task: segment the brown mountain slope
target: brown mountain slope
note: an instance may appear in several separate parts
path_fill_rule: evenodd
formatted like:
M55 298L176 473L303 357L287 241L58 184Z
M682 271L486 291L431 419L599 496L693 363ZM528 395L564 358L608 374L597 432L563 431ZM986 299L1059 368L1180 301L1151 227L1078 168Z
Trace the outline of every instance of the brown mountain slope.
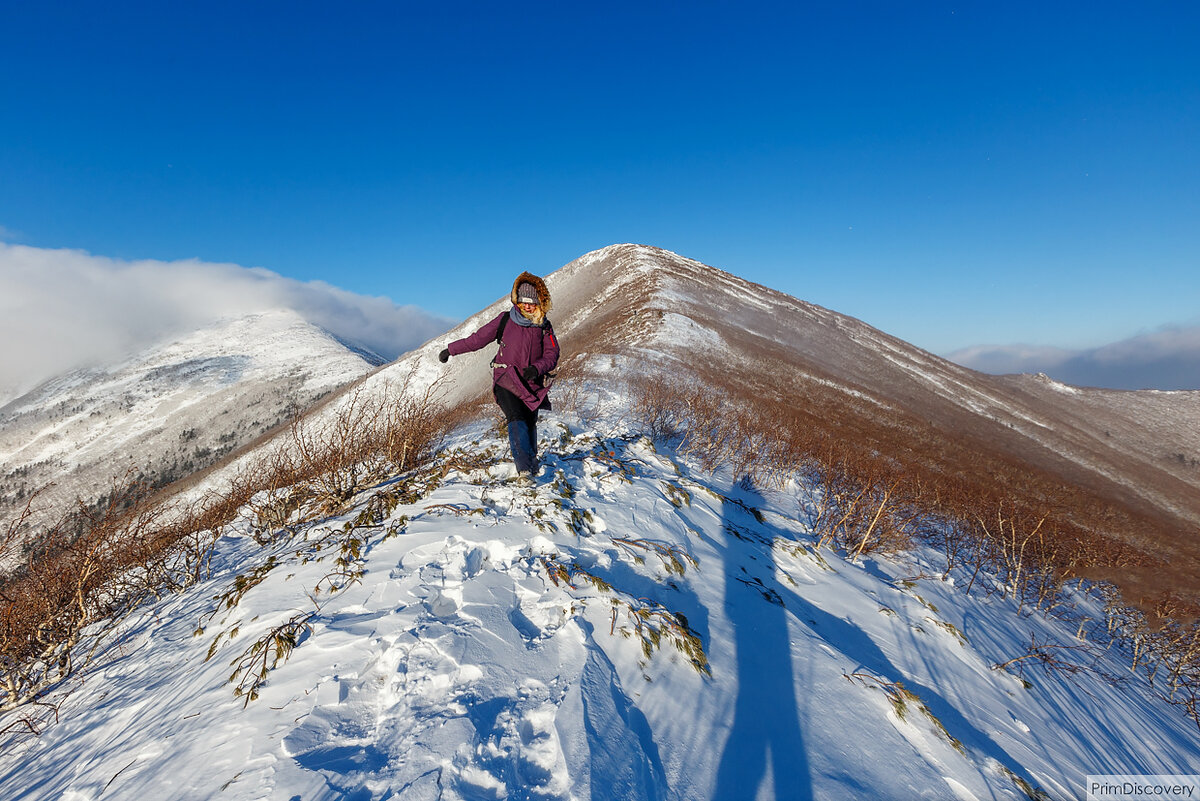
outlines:
M692 375L732 404L785 409L832 436L875 450L923 472L960 482L976 492L1021 499L1032 507L1049 508L1133 550L1101 573L1124 586L1128 600L1136 602L1169 595L1197 599L1195 576L1200 566L1200 392L1128 392L1072 388L1035 376L990 376L960 367L852 319L660 249L621 244L585 255L547 278L556 301L555 321L571 371L611 374L614 364L629 374L661 363L674 375Z

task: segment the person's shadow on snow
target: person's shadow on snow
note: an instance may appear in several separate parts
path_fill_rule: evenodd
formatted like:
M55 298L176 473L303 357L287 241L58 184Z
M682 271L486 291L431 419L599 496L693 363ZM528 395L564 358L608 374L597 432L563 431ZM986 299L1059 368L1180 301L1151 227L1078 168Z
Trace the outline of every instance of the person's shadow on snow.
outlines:
M735 637L738 688L733 723L720 760L713 798L728 801L755 798L763 781L771 781L777 801L812 799L812 786L806 748L800 726L787 615L782 603L783 589L776 581L772 549L766 546L756 576L746 572L732 558L726 561L724 610ZM749 512L727 501L722 518L729 538L736 536L731 531L757 531L759 524ZM762 497L752 490L744 495L748 506L761 506ZM740 549L730 548L727 554Z
M917 695L935 717L967 747L979 751L1020 775L1026 772L997 741L969 721L936 690L904 676L866 632L853 623L826 612L775 580L775 565L771 546L764 545L760 583L729 560L726 567L725 612L735 630L738 667L738 696L733 727L721 759L714 799L754 799L770 766L776 799L812 799L811 778L795 694L795 682L787 623L789 614L856 665L886 681L904 680L905 685ZM726 526L759 534L768 544L777 533L733 504L726 503L723 517ZM762 497L752 490L746 493L746 504L760 505Z

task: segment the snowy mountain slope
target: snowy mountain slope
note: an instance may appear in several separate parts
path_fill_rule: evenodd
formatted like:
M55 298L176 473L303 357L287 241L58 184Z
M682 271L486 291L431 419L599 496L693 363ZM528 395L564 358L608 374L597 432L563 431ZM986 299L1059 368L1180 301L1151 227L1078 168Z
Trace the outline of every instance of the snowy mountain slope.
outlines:
M893 450L913 448L913 459L959 475L1011 475L1015 491L1053 499L1065 489L1091 500L1077 502L1078 515L1102 506L1118 509L1124 522L1108 530L1152 557L1146 580L1152 586L1166 584L1196 599L1195 573L1200 564L1194 533L1200 521L1200 473L1194 454L1200 453L1200 393L1120 392L1071 388L1022 377L992 377L961 368L855 320L753 284L673 254L637 246L619 246L594 253L560 271L603 277L613 272L637 274L641 297L625 294L614 305L632 310L620 325L626 330L641 330L648 361L658 352L677 353L680 369L702 374L706 380L745 385L749 404L771 393L796 406L812 405L816 426L841 417L845 432L867 432ZM1134 598L1149 592L1133 580L1127 585ZM1172 564L1171 581L1163 582L1162 560ZM1104 525L1097 515L1089 525Z
M55 485L38 498L41 506L69 503L77 495L92 499L105 491L133 465L157 483L188 475L254 438L320 396L369 372L374 365L295 313L283 310L230 320L150 350L119 365L73 372L47 383L0 409L0 519L15 511L28 493L51 484Z
M767 403L808 417L812 426L838 439L858 441L914 466L962 479L973 492L1006 493L1055 510L1066 503L1064 515L1139 554L1114 568L1094 567L1092 576L1117 582L1133 602L1152 607L1166 596L1200 604L1194 577L1200 570L1200 545L1194 536L1200 514L1200 392L1123 392L1069 387L1031 376L988 376L951 363L851 318L747 281L668 251L642 245L614 245L585 255L545 277L555 302L550 316L563 347L562 376L587 376L618 380L662 369L679 379L696 381L734 406L752 408ZM405 387L414 394L429 392L448 406L479 400L489 406L491 347L439 364L435 355L449 341L471 333L508 306L507 295L463 323L370 376L361 387L370 398ZM326 419L337 414L345 397L320 410ZM233 470L257 457L249 453Z
M941 359L851 318L744 280L668 251L640 245L614 245L581 257L546 277L556 304L551 316L564 349L561 374L624 378L662 367L676 377L696 380L732 404L750 408L766 402L790 408L838 438L862 440L898 459L966 480L976 492L996 488L1054 508L1069 500L1068 516L1139 552L1141 562L1103 575L1121 584L1130 598L1148 602L1170 595L1200 603L1194 577L1200 569L1200 548L1194 536L1200 514L1200 392L1122 392L1069 387L1033 377L984 375ZM491 348L440 365L435 355L449 340L465 336L508 306L505 298L369 379L372 387L408 383L419 391L432 386L448 404L487 396Z
M547 476L535 489L513 486L504 443L482 422L458 434L442 454L449 472L425 471L367 489L345 513L258 543L265 533L249 507L221 542L211 578L183 594L144 607L124 623L95 669L47 700L60 704L59 721L37 738L2 743L0 784L7 799L304 799L913 799L1082 799L1087 774L1177 774L1200 764L1200 739L1193 724L1135 682L1114 684L1106 676L1128 676L1117 652L1082 661L1078 674L1029 668L1022 678L991 666L1022 655L1029 639L1077 645L1075 623L1022 615L998 595L968 594L936 576L944 567L935 553L847 561L814 546L804 521L815 494L802 484L776 492L746 489L624 429L628 401L608 385L588 388L599 400L588 422L562 414L541 428ZM290 622L298 643L244 707L229 677L252 643ZM334 560L348 530L361 545L339 580ZM1095 601L1076 596L1080 613L1102 623Z

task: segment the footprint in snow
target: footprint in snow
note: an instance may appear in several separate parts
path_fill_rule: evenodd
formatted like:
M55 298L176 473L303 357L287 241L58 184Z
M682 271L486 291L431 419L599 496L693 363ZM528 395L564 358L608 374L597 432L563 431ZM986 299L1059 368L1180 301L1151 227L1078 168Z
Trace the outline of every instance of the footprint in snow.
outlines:
M566 799L570 797L570 777L555 721L564 693L535 679L526 679L512 696L477 700L468 706L468 715L478 732L473 746L460 749L455 758L458 789L468 798L493 798Z
M362 675L326 678L313 694L314 706L282 740L282 752L301 773L316 773L335 798L353 798L375 786L441 786L443 758L454 751L455 744L470 740L474 732L466 718L462 700L484 674L476 665L460 663L442 647L453 648L454 636L447 628L432 621L418 637L410 632L372 654Z

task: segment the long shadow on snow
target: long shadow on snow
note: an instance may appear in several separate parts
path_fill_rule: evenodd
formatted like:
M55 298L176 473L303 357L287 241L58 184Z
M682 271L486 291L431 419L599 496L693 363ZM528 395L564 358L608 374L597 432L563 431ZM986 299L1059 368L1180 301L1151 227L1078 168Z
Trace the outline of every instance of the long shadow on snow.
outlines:
M800 728L786 609L776 601L784 590L774 579L775 571L771 548L765 548L764 576L757 582L741 581L742 569L732 556L738 549L726 549L725 586L725 613L734 631L737 662L737 695L733 723L720 760L714 797L723 801L754 799L769 770L777 801L811 799L813 792L805 742ZM745 523L745 511L726 503L724 515L727 530ZM761 501L761 497L751 491L749 501Z
M785 606L801 621L807 623L820 638L863 669L886 681L900 681L922 701L928 710L940 720L948 732L966 746L996 760L1020 777L1031 779L1012 756L986 733L967 720L956 707L933 689L915 681L898 669L871 638L860 628L849 621L831 615L774 580L774 561L768 546L763 587L754 586L765 596L773 589L782 605L766 604L771 618L779 617L783 640L780 658L788 658L786 668L778 670L790 681L792 676L787 640ZM764 522L759 522L768 543L779 537L791 539L791 535ZM781 706L786 703L794 710L794 696L783 692L780 685L775 691L780 697ZM742 626L738 627L739 677L742 669ZM747 656L747 668L757 669L759 664ZM739 679L739 693L744 690L746 684ZM717 798L735 797L717 793ZM731 614L731 619L737 626L738 620ZM777 798L792 797L779 794L777 789ZM753 688L754 693L760 692L762 688ZM727 590L727 610L730 594Z
M590 797L624 801L657 801L670 797L662 761L649 724L644 715L623 690L617 671L602 649L594 642L592 625L582 622L588 643L588 655L581 679L581 693L589 752Z

